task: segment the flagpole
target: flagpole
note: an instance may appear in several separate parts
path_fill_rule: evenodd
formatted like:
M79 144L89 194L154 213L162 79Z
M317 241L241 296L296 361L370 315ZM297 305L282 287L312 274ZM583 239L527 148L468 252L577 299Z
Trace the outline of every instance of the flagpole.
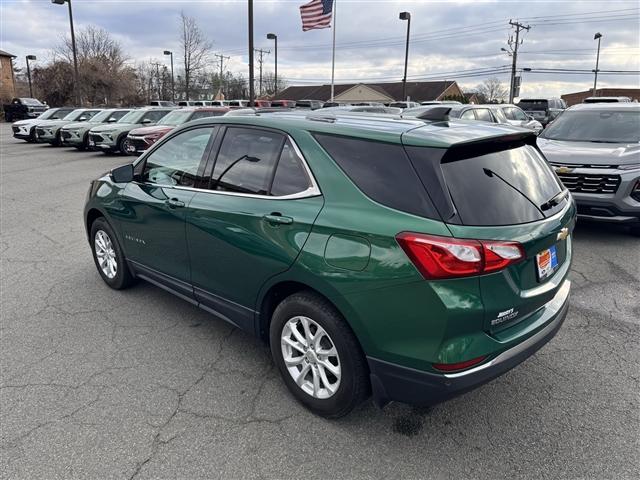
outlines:
M334 83L335 61L335 54L336 32L336 24L337 0L333 0L333 35L332 58L331 82L331 102L335 101L334 100Z

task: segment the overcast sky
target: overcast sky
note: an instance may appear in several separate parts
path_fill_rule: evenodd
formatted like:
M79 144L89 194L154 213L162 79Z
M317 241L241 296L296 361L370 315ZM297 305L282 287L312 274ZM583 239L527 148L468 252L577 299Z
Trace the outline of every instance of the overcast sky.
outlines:
M402 79L406 23L397 18L400 11L411 11L411 41L408 76L410 80L431 79L456 79L464 89L471 89L490 76L497 76L508 84L509 72L493 73L489 71L510 64L511 58L501 50L512 31L508 24L509 19L518 19L532 27L524 34L517 66L538 69L594 69L597 43L593 38L595 32L603 33L600 70L640 70L640 9L637 1L462 1L385 1L337 0L336 83L363 81L398 81ZM214 43L214 51L232 56L225 68L247 74L247 0L73 0L75 29L91 23L104 28L119 40L132 62L154 58L166 61L161 52L166 48L176 52L176 69L179 62L178 15L181 10L197 19L202 29ZM331 70L331 29L302 32L298 8L305 0L254 1L254 46L272 50L272 54L265 57L265 69L273 69L273 44L265 38L268 32L277 33L279 40L279 74L292 84L329 83ZM48 0L0 0L1 31L0 48L18 56L17 63L24 66L24 55L35 54L43 63L51 58L51 49L69 30L67 8L53 4ZM593 86L593 74L524 73L521 96L554 95L587 89ZM604 74L599 75L598 86L640 87L639 75Z

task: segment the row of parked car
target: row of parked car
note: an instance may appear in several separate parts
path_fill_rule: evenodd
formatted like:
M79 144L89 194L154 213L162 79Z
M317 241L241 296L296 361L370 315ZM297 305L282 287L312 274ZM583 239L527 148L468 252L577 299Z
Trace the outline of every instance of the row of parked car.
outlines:
M541 100L528 101L533 111L553 118L544 130L542 123L526 113L519 105L505 104L472 105L449 102L437 102L403 109L398 107L370 104L332 106L314 110L267 107L257 108L188 106L184 107L160 107L99 109L66 107L49 109L38 118L13 123L14 136L31 142L46 142L56 146L71 146L81 150L89 149L112 153L139 155L176 127L191 121L213 116L264 115L286 112L307 111L310 116L318 120L331 121L337 116L372 116L432 122L446 118L498 126L527 128L539 136L537 144L560 178L578 201L578 213L585 218L630 224L637 232L640 221L640 107L637 103L615 102L605 99L601 102L589 101L566 110L559 104Z

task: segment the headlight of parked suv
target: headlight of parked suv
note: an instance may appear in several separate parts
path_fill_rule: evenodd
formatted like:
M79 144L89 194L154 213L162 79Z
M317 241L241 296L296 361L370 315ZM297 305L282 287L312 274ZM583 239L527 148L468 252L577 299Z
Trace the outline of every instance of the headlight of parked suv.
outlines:
M618 169L623 170L633 170L640 169L640 163L635 163L637 164L633 164L621 165L618 167Z

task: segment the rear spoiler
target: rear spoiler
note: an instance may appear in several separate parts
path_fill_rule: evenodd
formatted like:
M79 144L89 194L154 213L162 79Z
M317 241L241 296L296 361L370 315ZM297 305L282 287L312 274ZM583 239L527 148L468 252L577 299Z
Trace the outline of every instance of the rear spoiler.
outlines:
M415 117L422 120L435 121L449 121L450 119L449 114L452 108L450 107L435 107L427 110L421 114Z
M496 152L510 149L527 144L536 147L536 141L537 137L533 131L524 131L500 136L484 138L479 139L452 145L446 152L442 158L441 163L475 157Z

